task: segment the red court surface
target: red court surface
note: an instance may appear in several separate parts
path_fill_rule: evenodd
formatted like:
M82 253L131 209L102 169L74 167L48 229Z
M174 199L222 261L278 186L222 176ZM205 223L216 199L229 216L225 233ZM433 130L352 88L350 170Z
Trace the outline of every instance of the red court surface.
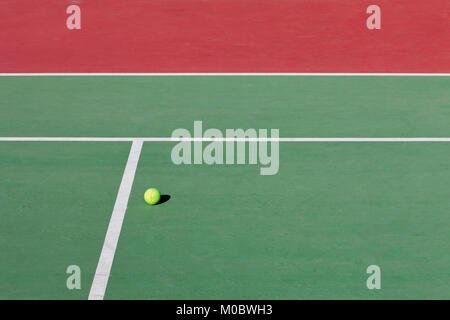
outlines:
M90 1L48 0L44 1L14 0L0 3L0 73L94 72L146 72L150 73L183 72L276 72L417 73L450 73L450 2L446 0L346 0L151 0L100 0ZM66 8L72 4L80 5L82 12L82 30L68 30L66 26ZM382 30L368 30L366 26L367 7L373 3L381 7Z

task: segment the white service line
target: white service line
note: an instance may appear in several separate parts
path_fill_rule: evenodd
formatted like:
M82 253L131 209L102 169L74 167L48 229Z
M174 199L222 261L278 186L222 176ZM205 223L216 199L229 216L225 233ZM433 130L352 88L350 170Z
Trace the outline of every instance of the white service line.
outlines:
M441 77L450 76L450 73L0 73L0 77L26 77L49 76L124 76L128 77L133 76L133 77L140 76L340 76L338 77L347 76L405 76L409 77L414 76L414 77L433 76Z
M88 298L90 300L103 300L108 282L109 277L116 249L122 226L124 218L138 163L143 143L142 141L133 141L126 166L119 189L114 207L110 221L97 267Z
M28 142L124 142L135 141L140 139L134 138L114 138L92 137L0 137L0 141L5 141Z
M329 137L320 138L310 137L312 138L297 137L275 138L207 138L157 137L125 137L127 138L113 137L0 137L0 142L176 142L185 141L189 142L202 141L206 142L211 141L225 141L268 142L276 141L281 142L450 142L450 137L384 137L368 137L354 138L350 137L336 138L327 138Z

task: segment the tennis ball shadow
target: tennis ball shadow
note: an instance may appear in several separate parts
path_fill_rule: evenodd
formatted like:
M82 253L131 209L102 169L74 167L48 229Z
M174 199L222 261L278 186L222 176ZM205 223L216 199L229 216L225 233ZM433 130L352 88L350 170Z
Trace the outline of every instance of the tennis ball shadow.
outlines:
M156 205L160 205L170 200L171 196L166 194L162 194L164 195L161 195L160 200Z

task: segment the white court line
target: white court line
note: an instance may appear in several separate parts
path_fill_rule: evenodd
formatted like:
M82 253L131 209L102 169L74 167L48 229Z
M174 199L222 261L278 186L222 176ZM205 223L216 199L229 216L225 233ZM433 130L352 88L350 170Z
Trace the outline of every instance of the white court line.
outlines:
M88 298L90 300L103 300L105 293L112 265L116 249L122 226L129 198L143 143L142 141L134 141L132 144L129 156L120 186L110 221L97 267Z
M338 77L347 76L391 76L424 77L445 77L450 76L450 73L0 73L0 77L27 77L50 76L134 76L132 77L139 76L340 76Z
M368 137L354 138L350 137L336 138L317 138L313 137L309 138L305 137L267 138L189 138L155 137L79 137L0 137L0 142L142 142L175 142L186 141L190 142L197 141L202 141L206 142L211 141L218 141L255 142L338 142L450 142L450 137L387 137L383 138L377 137Z

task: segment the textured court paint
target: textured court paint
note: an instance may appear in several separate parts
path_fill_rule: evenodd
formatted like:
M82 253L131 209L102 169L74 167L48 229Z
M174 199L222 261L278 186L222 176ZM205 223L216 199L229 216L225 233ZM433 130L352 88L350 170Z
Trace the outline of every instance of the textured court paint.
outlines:
M363 0L342 1L338 0L215 0L211 1L195 0L130 0L126 1L112 0L80 1L82 12L82 31L66 30L66 8L73 3L69 1L51 0L38 2L31 0L3 1L0 13L0 72L450 72L449 20L450 4L448 0L376 0L382 11L382 30L375 31L366 29L366 8L374 2Z
M97 263L131 143L107 143L73 142L67 143L57 142L51 143L41 142L1 142L0 147L0 248L0 299L87 299ZM69 276L66 272L68 265L78 265L81 269L81 290L67 290L66 281Z
M450 262L450 235L448 231L450 204L450 150L448 144L430 143L365 143L283 144L280 150L280 171L278 175L265 177L258 175L258 166L174 166L168 157L173 144L155 142L144 145L110 280L105 299L368 299L391 298L418 299L450 299L450 276L448 269ZM172 197L161 205L150 207L142 200L142 191L149 185L157 185L162 194L168 194ZM373 263L382 268L382 291L369 291L366 287L366 267Z
M223 130L230 128L279 128L281 137L448 137L450 90L450 78L445 77L235 77L78 77L0 78L0 137L170 137L175 128L188 128L192 133L194 120L202 120L204 128L216 128Z

